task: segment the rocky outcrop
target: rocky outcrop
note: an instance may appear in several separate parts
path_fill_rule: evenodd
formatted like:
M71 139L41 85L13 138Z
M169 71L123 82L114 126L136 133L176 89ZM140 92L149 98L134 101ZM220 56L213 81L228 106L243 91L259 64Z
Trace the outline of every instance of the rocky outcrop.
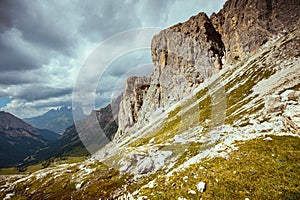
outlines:
M224 42L226 51L226 60L230 63L235 63L245 56L255 52L260 46L268 41L272 37L277 35L278 33L291 30L297 27L297 21L299 25L300 1L292 0L250 0L252 1L244 0L232 0L226 2L222 10L216 14L212 14L211 19L212 22L217 31L222 34L222 41Z
M138 114L140 111L143 105L145 97L146 94L150 85L150 79L147 77L130 77L127 81L125 91L122 96L122 98L119 109L118 121L119 129L117 136L118 137L120 137L126 130L134 125L138 120Z
M149 78L143 77L142 78L134 77L128 79L125 91L120 105L119 120L119 136L125 132L134 125L141 126L147 122L150 114L161 108L163 110L189 94L207 78L211 76L222 68L222 58L224 55L224 46L221 40L221 35L216 31L205 13L201 13L196 16L190 18L187 22L176 25L168 29L162 31L152 39L152 60L156 68Z
M222 68L222 62L221 60L224 55L224 46L221 40L221 35L216 32L205 13L201 13L196 16L190 18L187 22L178 24L168 29L162 31L152 39L152 43L151 47L152 51L152 59L155 66L155 69L151 76L151 85L146 96L145 102L145 106L142 111L142 118L147 118L146 113L152 112L161 107L164 108L169 106L180 100L184 97L189 94L207 78L213 75L217 70Z
M285 90L287 91L283 91L280 95L278 94L273 95L267 98L266 104L265 105L267 114L282 116L283 118L284 125L287 131L289 131L295 134L300 134L300 92L295 90Z
M127 133L130 128L134 127L131 132L138 130L150 121L154 113L164 112L168 108L188 95L206 79L210 77L223 67L224 63L233 64L241 60L250 55L254 55L262 45L279 34L285 34L293 29L297 29L300 22L299 18L300 8L298 1L292 0L285 1L281 0L256 0L252 1L244 0L228 0L218 14L214 14L209 18L204 12L192 17L186 22L178 24L162 31L157 35L153 37L151 46L152 54L152 59L155 66L154 71L148 79L144 78L139 79L136 77L128 80L126 89L121 102L121 108L119 114L119 130L117 136ZM293 51L294 48L299 49L294 44L286 43L283 52L278 52L277 58L283 57L287 54L294 57L299 56L297 51ZM137 85L143 85L145 80L147 86L137 90Z

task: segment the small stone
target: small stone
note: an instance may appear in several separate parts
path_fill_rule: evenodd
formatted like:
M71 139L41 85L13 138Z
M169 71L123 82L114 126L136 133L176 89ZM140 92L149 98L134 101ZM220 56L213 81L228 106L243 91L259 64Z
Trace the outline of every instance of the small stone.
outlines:
M155 140L155 138L152 138L149 142L149 143L153 143Z
M274 140L270 137L267 137L262 140L266 141L270 141Z
M196 191L192 190L190 190L189 189L188 194L192 194L195 195L196 193Z
M174 138L174 142L177 143L185 144L186 142L186 140L185 140L179 136L177 135L175 135Z
M188 180L188 176L184 176L183 179L186 183Z
M6 194L6 195L3 199L3 200L12 199L15 194L16 193L10 193Z
M196 187L197 187L197 190L202 193L205 191L206 187L206 186L205 182L199 182Z
M151 181L147 184L148 188L151 188L149 189L153 188L155 185L155 181Z
M147 198L147 196L140 196L140 198L139 196L137 200L146 200Z
M77 189L75 190L79 190L81 188L82 184L83 183L78 183L80 184L76 184L75 188Z

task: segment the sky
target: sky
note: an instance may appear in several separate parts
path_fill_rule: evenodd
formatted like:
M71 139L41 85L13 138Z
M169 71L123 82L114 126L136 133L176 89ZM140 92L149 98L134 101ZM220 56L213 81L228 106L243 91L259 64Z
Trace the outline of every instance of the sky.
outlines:
M192 16L202 11L209 15L220 10L226 0L212 0L208 1L200 0L101 0L55 0L51 1L35 0L30 1L14 0L0 0L0 110L4 110L22 118L37 116L51 109L66 106L71 106L74 99L74 87L85 91L80 94L87 97L92 93L90 100L82 99L86 114L92 109L105 106L110 101L112 96L118 96L124 88L126 77L136 75L149 75L154 67L151 63L150 45L152 36L162 29L187 20Z

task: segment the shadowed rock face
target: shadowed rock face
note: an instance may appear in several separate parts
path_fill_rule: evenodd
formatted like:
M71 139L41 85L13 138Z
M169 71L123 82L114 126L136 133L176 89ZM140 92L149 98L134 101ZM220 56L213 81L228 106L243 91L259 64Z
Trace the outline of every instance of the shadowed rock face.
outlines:
M222 64L221 60L224 55L224 46L220 34L216 32L209 19L205 13L201 13L196 16L190 18L187 22L178 24L168 29L162 31L152 39L152 59L155 66L155 69L151 76L151 86L150 86L146 101L150 104L153 94L161 93L160 101L158 105L154 105L154 107L161 107L168 106L181 99L192 91L196 87L200 84L207 78L217 72L217 70L222 68Z
M242 0L244 1L236 0L232 0L226 2L222 10L216 14L212 14L211 19L212 23L216 29L222 36L222 41L224 42L226 51L226 60L230 63L234 63L250 53L254 53L258 48L272 37L283 31L289 31L297 26L297 21L299 26L300 1L294 0Z
M127 80L125 92L123 93L121 102L119 108L118 122L119 128L120 126L118 135L120 136L127 128L129 128L135 124L138 120L138 114L142 107L144 103L144 99L148 89L150 85L150 79L146 77L131 77Z
M149 78L143 77L133 77L128 79L126 88L120 105L119 120L119 130L117 138L129 128L135 125L142 126L147 123L150 114L154 112L160 108L165 109L189 94L195 88L201 84L206 78L210 77L220 69L222 68L222 64L221 60L224 55L224 46L221 40L221 35L216 31L205 13L201 13L198 15L190 18L187 22L176 25L168 29L162 31L152 39L151 50L152 48L152 60L156 68Z
M9 113L0 111L0 167L14 166L20 164L25 158L29 156L35 151L58 139L59 135L55 133L48 130L40 129L35 128Z
M119 114L119 130L117 136L124 133L129 132L129 128L134 127L131 131L132 133L147 124L149 119L154 112L162 112L188 95L205 80L220 70L225 62L229 64L234 64L248 56L255 54L258 49L269 40L279 34L285 34L296 28L300 25L299 15L300 11L300 3L296 0L255 0L251 1L245 0L229 0L217 14L213 13L210 19L204 12L192 17L187 21L176 25L162 31L157 35L153 37L151 46L152 58L155 67L154 71L147 80L146 87L140 90L136 90L137 78L128 81L126 91L123 96L121 103L121 108ZM293 52L292 48L299 48L287 43L282 52L278 52L278 59L287 53L290 55L297 56L297 51ZM141 78L142 82L147 79Z

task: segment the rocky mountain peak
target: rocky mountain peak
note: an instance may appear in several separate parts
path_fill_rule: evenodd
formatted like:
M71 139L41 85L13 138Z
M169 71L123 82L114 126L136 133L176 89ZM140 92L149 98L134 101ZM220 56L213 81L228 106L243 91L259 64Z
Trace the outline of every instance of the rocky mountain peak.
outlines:
M178 24L162 31L157 35L153 37L151 46L152 52L152 59L155 66L154 72L148 77L132 77L127 80L126 88L120 105L118 138L131 127L136 126L136 128L148 123L151 114L158 110L162 111L180 100L190 93L195 88L199 86L203 81L217 72L222 66L222 59L224 56L224 45L221 39L221 35L215 30L206 13L200 13L196 16L193 16L186 22Z
M262 45L279 34L288 32L296 28L299 21L300 6L298 1L294 0L282 1L284 0L256 0L252 1L244 0L229 0L217 14L213 13L210 18L206 14L202 12L197 15L192 17L187 21L173 26L162 31L153 37L151 47L152 59L155 66L154 71L149 78L144 77L142 78L134 77L128 79L126 89L122 98L119 115L119 130L117 136L121 135L125 132L130 132L128 129L134 127L131 132L134 132L144 126L153 117L153 113L159 114L188 95L203 82L221 69L225 63L230 64L234 64L248 56L255 54ZM292 53L291 48L287 45L286 50Z
M222 36L222 41L224 42L226 51L226 59L228 63L234 63L236 62L245 56L255 52L259 47L265 43L271 38L284 31L289 31L297 27L297 22L299 25L300 2L296 0L255 0L251 1L245 0L232 0L226 2L223 8L216 15L214 12L210 18L215 28Z
M32 126L26 123L20 119L9 113L8 112L0 111L0 129L5 129L9 127L10 128L20 128L34 131L36 129L32 127Z
M23 161L26 157L32 154L33 152L58 139L59 135L55 133L48 130L40 129L35 128L13 115L9 113L1 111L0 114L0 167L7 166L11 166L16 165Z

